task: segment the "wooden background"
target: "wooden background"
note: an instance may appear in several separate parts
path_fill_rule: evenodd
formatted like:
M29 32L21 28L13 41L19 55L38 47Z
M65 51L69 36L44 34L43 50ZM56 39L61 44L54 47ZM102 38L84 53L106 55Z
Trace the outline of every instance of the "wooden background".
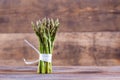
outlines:
M46 0L24 0L0 0L0 32L21 32L19 33L26 32L32 32L31 25L30 26L31 21L33 21L46 17L59 18L61 23L60 32L72 32L91 31L120 31L120 15L119 17L120 11L120 0Z
M38 43L36 38L31 27L31 21L35 21L39 19L41 19L45 17L56 18L54 19L59 18L61 24L56 39L53 57L53 65L66 65L64 66L71 65L84 65L91 66L89 65L105 66L120 65L120 0L0 0L0 65L15 66L20 66L25 65L23 61L23 58L27 58L29 60L34 60L37 58L37 54L28 46L22 40L27 39L37 47L38 47Z

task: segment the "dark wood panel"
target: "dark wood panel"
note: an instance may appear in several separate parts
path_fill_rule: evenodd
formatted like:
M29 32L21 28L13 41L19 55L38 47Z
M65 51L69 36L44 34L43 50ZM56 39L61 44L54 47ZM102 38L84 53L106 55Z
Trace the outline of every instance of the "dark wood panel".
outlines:
M30 24L31 22L42 18L45 17L59 18L61 23L59 31L62 32L69 32L88 31L119 31L120 29L120 22L119 24L120 18L119 14L120 12L120 4L119 6L120 1L118 0L48 0L50 1L42 0L28 0L30 1L22 0L0 0L0 32L33 32Z

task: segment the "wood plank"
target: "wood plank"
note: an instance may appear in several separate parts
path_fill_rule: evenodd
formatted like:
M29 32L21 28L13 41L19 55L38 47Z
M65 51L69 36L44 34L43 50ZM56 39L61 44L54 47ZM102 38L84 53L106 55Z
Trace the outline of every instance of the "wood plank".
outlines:
M93 46L92 45L92 33L89 34L85 33L58 33L56 38L54 51L53 54L53 65L77 65L83 62L84 60L84 63L80 65L86 64L87 65L95 65L94 60L92 56L89 56L89 51L88 53L89 47ZM27 34L20 33L16 34L12 33L14 34L0 34L1 37L0 42L1 40L0 47L1 45L0 54L0 64L3 65L21 65L25 65L23 61L23 58L25 58L29 60L36 60L34 59L38 58L36 52L27 45L23 40L26 39L33 43L37 48L38 46L37 38L34 33L25 33ZM84 59L84 57L88 57L86 58L90 59L89 62ZM87 54L85 55L81 54L83 53ZM19 64L16 63L20 62L19 63ZM71 57L70 55L71 53ZM82 60L79 60L80 59Z
M120 78L120 66L108 67L102 66L104 67L92 66L91 67L85 66L53 66L53 73L51 74L36 74L36 72L37 66L26 66L16 67L10 66L12 67L8 66L10 67L6 66L0 66L0 79L5 80L25 80L27 79L32 80L36 79L34 80L41 80L45 79L50 80L81 80L79 79L86 80L119 80ZM14 72L11 72L12 71Z
M53 66L53 74L56 73L120 73L120 66ZM29 72L31 73L34 72L32 73L36 72L37 68L37 66L0 66L0 72L3 73L10 72L10 74L12 73L21 72L19 73Z
M0 32L33 32L32 28L30 26L31 21L34 21L42 18L46 16L46 17L59 18L61 23L59 31L62 32L70 32L89 31L120 31L120 22L119 24L120 18L119 14L120 6L119 4L120 2L119 0L79 0L57 0L52 1L54 0L45 1L47 0L31 0L27 1L23 0L0 0Z
M119 63L120 58L119 54L120 56L120 36L119 32L117 33L118 32L114 33L106 32L107 33L102 32L100 33L95 33L95 37L94 35L95 41L93 42L94 46L94 51L95 49L94 53L96 56L98 63L98 65L101 65L102 62L102 65L120 65L120 64L115 64L118 63Z
M67 65L71 66L72 65L84 65L88 66L92 65L107 66L120 65L120 60L119 56L120 52L120 44L119 46L120 40L120 32L74 32L70 33L66 32L62 32L57 34L55 44L53 55L53 65L63 66ZM35 51L28 46L23 40L26 39L28 40L37 47L38 47L38 43L37 38L34 33L13 33L9 34L5 33L7 34L0 34L0 65L3 66L7 65L16 66L20 66L25 65L23 61L23 58L25 58L29 61L35 60L38 59L38 56ZM38 64L33 64L36 65Z

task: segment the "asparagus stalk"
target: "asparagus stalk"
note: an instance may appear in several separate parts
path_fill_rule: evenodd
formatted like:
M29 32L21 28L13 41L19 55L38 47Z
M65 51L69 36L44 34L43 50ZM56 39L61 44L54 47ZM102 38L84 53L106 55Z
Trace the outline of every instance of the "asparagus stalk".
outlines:
M37 23L33 23L32 21L32 26L34 31L38 38L40 47L39 49L40 53L45 54L52 54L54 46L54 42L57 30L59 26L59 20L58 19L56 20L51 19L47 18L49 19L44 18L44 19L37 21L35 22ZM47 62L40 60L38 64L38 68L37 73L43 73L41 74L50 73L52 72L52 63L51 62Z

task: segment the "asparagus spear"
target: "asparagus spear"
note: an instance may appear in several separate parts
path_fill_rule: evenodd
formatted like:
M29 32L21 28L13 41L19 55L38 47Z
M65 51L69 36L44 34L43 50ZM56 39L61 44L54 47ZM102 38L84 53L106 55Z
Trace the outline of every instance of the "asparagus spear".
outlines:
M54 42L57 30L59 26L59 20L57 19L55 20L47 18L42 19L40 22L40 20L36 21L36 23L31 22L33 23L31 23L34 31L38 38L40 47L40 49L39 47L40 53L45 54L52 54L54 45ZM38 71L36 72L40 73L44 73L42 74L47 73L51 73L52 71L52 63L43 61L40 60L38 64Z

